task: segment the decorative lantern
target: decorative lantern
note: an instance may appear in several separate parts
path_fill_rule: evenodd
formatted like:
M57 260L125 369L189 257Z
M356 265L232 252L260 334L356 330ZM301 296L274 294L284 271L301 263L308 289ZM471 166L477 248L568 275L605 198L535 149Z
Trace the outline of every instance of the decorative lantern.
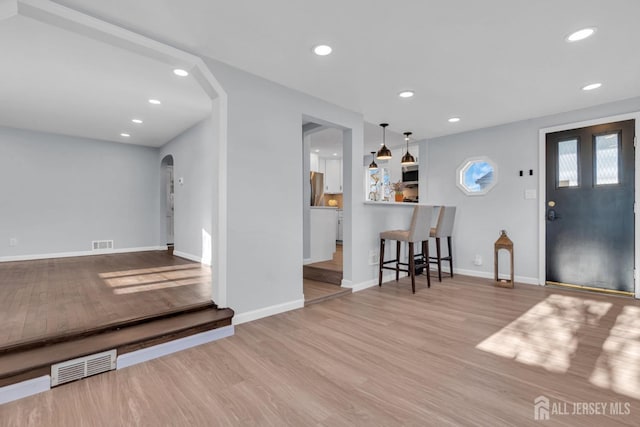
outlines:
M494 277L496 286L510 288L514 288L514 255L513 250L514 246L512 242L507 235L505 230L501 230L501 234L499 238L495 243L494 248ZM499 279L498 268L498 253L500 249L507 250L510 254L510 280L503 279Z

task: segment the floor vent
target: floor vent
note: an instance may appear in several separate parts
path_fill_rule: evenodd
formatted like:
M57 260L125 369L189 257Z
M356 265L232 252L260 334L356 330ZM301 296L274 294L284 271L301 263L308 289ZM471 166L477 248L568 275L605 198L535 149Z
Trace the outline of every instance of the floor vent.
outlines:
M112 249L114 248L114 244L113 240L101 240L97 241L92 241L92 248L94 251L97 250L105 250Z
M51 387L53 387L69 382L112 370L116 370L116 349L67 361L52 365L51 374Z

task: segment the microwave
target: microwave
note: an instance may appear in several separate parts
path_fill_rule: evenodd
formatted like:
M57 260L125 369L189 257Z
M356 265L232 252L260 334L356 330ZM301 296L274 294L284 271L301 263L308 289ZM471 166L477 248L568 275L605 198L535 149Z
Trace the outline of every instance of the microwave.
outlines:
M418 165L412 165L408 166L402 166L402 181L406 186L413 185L418 185L419 175L419 169Z

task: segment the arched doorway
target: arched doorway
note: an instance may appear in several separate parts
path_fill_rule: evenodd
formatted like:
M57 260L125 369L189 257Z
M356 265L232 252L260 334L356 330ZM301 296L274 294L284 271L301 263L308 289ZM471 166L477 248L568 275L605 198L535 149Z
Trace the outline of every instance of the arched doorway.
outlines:
M160 234L161 238L160 242L162 245L166 244L170 253L173 253L174 241L174 160L172 155L166 155L161 162L161 198L160 217L161 230Z

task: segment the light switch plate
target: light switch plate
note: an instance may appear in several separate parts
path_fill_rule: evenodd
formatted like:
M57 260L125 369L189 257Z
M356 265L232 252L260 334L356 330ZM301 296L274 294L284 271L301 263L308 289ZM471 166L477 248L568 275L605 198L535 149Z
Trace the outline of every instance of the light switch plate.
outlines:
M525 192L525 199L536 199L537 197L537 190L535 189L526 189Z

